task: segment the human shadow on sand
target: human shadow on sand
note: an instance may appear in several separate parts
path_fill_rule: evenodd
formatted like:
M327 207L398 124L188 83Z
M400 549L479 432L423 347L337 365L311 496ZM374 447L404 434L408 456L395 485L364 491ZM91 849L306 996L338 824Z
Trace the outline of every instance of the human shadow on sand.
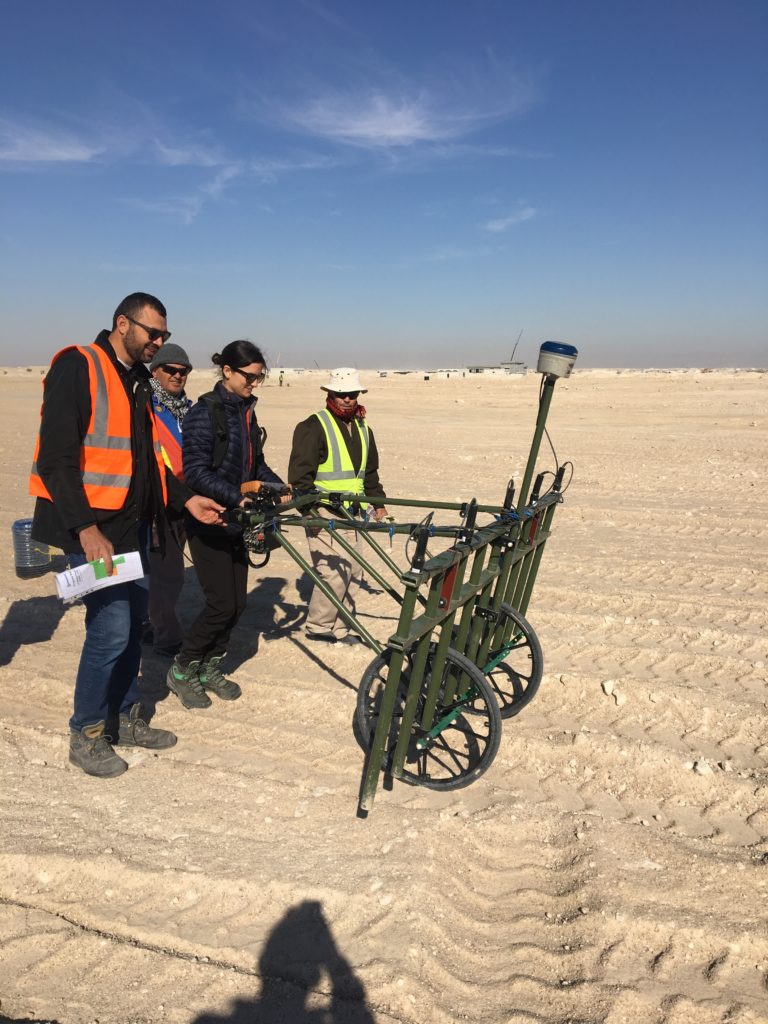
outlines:
M58 597L52 595L12 601L0 628L0 667L10 664L20 647L49 641L54 635L63 616L68 609Z
M318 901L305 901L289 910L271 932L259 960L258 973L261 979L261 992L255 999L235 999L231 1012L226 1014L204 1013L194 1019L190 1024L374 1024L374 1018L367 1006L364 987L336 945Z
M223 666L225 674L233 673L241 666L257 655L262 637L269 641L286 637L312 662L342 685L353 690L358 688L334 669L329 656L334 650L334 646L315 644L304 640L303 627L306 621L309 601L314 581L305 573L294 580L295 600L282 596L289 580L281 576L261 576L248 593L246 607L232 634ZM151 719L157 706L167 698L168 690L165 681L171 658L156 656L148 646L144 651L140 684L145 712ZM201 608L202 596L193 569L187 566L184 589L179 604L180 618L190 627Z
M225 673L233 673L242 665L257 655L261 638L274 639L299 631L306 619L308 592L300 580L296 581L297 602L283 599L283 591L288 581L281 576L262 576L248 593L246 607L232 634L223 667ZM151 715L155 709L169 694L165 681L171 658L154 654L151 647L145 647L140 684L144 708ZM180 618L187 628L191 627L202 607L203 599L193 568L186 567L184 590L178 606Z
M51 1018L47 1018L41 1019L28 1017L20 1018L10 1018L0 1014L0 1024L56 1024L58 1023Z

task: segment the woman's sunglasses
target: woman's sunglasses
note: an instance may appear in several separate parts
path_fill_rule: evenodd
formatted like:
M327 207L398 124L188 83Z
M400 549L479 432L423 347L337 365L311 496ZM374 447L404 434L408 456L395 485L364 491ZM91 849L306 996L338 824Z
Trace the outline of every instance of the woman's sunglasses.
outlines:
M247 385L251 385L255 383L263 383L266 378L266 371L257 374L247 372L239 368L235 367L234 370L243 376Z

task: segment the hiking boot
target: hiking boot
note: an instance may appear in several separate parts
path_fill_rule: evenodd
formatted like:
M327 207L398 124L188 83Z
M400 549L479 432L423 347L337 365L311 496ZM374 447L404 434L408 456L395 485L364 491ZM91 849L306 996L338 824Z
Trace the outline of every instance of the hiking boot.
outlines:
M214 693L223 700L232 701L240 697L242 692L240 686L232 680L228 679L220 672L219 665L223 656L213 656L203 663L199 672L199 679L204 689Z
M306 632L305 635L306 639L315 642L322 642L332 644L338 643L338 639L333 632L322 632L316 633Z
M81 731L70 729L69 761L80 768L87 774L98 777L107 778L119 776L127 770L128 764L115 753L104 730L104 722L88 726Z
M203 689L198 677L200 666L200 661L193 661L183 665L177 655L172 664L166 678L168 688L177 695L185 708L192 709L201 709L208 708L212 702Z
M119 744L129 746L137 746L150 749L166 749L175 745L177 741L176 735L167 730L152 728L141 717L141 703L135 703L129 713L119 715L119 725L118 740Z

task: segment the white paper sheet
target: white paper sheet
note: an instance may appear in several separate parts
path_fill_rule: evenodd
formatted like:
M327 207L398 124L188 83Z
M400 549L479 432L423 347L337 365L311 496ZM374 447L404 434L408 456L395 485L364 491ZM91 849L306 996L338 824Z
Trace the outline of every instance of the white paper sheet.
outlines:
M105 574L103 558L65 571L55 575L57 594L66 604L73 601L84 595L103 588L141 578L144 574L139 552L135 551L113 556L113 572L110 577Z

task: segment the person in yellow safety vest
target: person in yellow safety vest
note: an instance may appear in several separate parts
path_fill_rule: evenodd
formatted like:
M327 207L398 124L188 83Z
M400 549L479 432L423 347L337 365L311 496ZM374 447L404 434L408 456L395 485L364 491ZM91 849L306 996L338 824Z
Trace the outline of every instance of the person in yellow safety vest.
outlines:
M326 407L295 426L288 475L290 484L296 493L314 488L327 492L349 492L360 496L361 501L347 504L355 515L367 514L377 522L387 515L385 506L368 506L364 497L387 497L379 479L379 458L373 433L366 421L366 410L358 401L359 395L368 391L361 386L358 370L351 368L338 368L331 372L328 384L321 387L326 393ZM328 531L319 528L306 530L313 567L318 575L330 588L338 599L354 613L354 588L359 580L360 568L334 540ZM351 631L332 602L315 586L309 604L305 631L307 639L330 643L360 643L358 634ZM344 538L357 547L359 538L355 532L347 531Z
M164 305L154 296L139 291L124 298L113 314L112 331L102 330L92 345L66 347L55 356L44 382L40 429L30 476L30 493L36 497L32 537L67 552L73 569L91 561L100 575L111 576L125 553L139 551L145 573L151 525L164 517L166 504L180 516L185 510L202 523L222 525L223 505L194 493L165 466L146 366L169 339ZM129 767L112 746L164 749L177 743L174 733L149 726L143 709L138 677L141 658L142 629L147 610L148 585L147 576L113 584L85 595L85 637L75 683L73 715L70 720L69 761L88 775L104 778L119 776Z

